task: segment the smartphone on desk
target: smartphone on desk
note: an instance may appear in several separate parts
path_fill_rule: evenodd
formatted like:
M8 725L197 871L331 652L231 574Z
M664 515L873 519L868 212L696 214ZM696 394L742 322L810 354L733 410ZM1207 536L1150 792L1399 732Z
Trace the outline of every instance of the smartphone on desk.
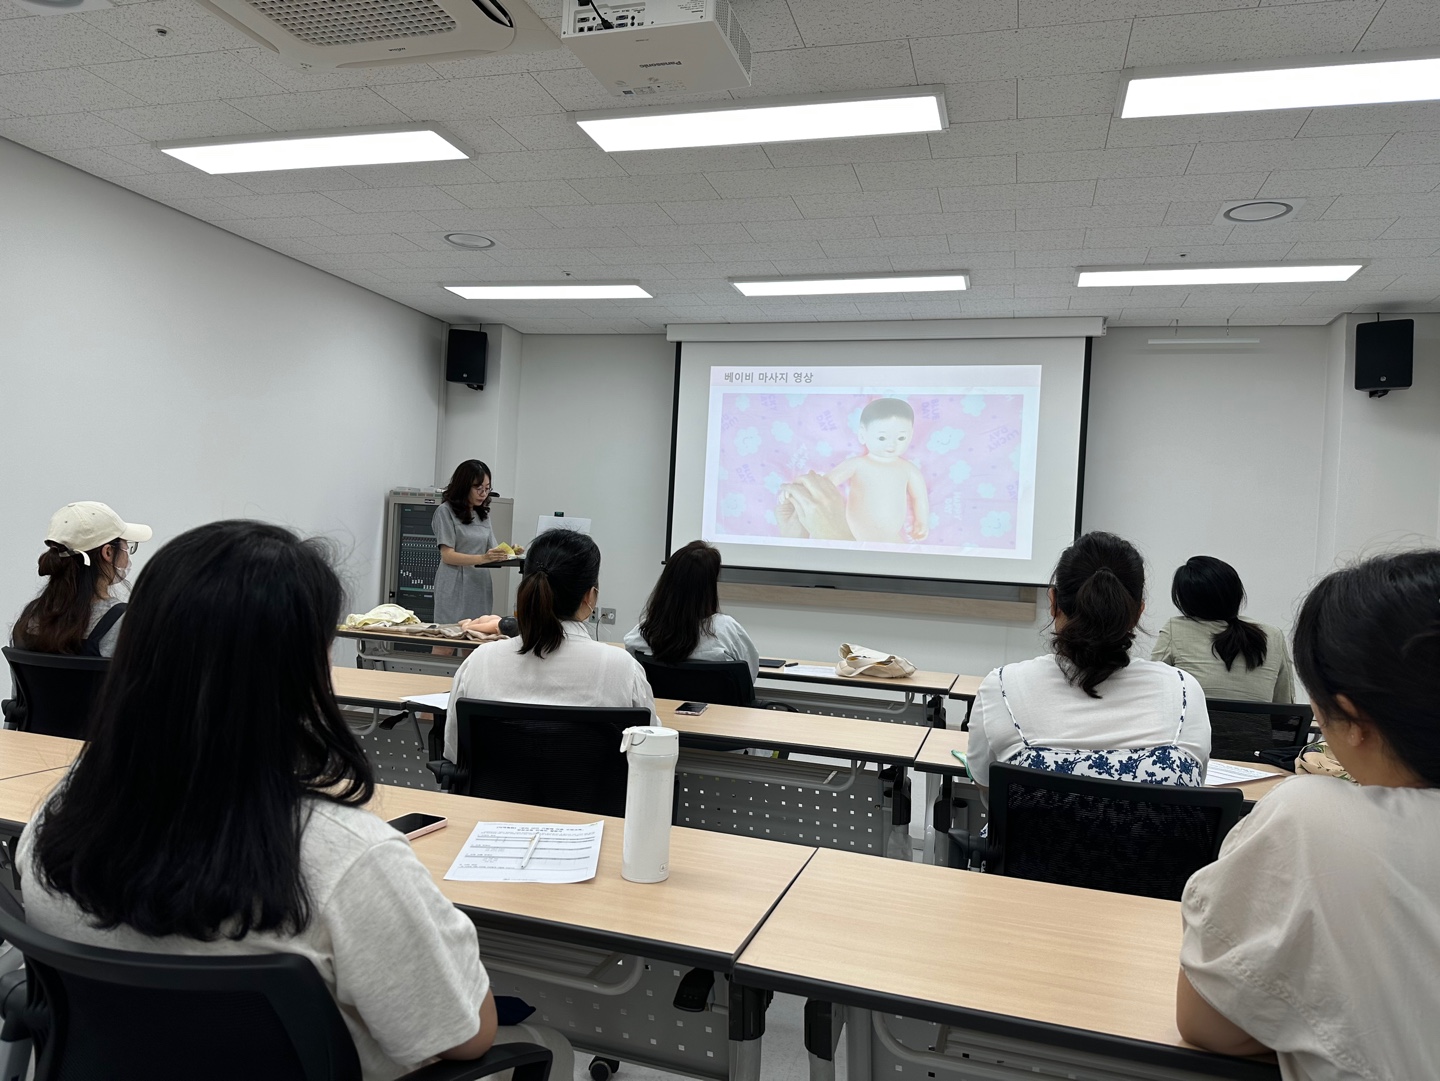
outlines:
M409 840L413 840L419 837L439 830L447 825L448 820L441 816L422 813L410 813L389 821L388 824L401 833Z
M773 669L780 669L786 667L789 662L782 658L768 658L762 657L758 659L758 664L760 668Z
M683 702L675 710L676 715L683 716L700 716L707 708L707 703L699 702Z

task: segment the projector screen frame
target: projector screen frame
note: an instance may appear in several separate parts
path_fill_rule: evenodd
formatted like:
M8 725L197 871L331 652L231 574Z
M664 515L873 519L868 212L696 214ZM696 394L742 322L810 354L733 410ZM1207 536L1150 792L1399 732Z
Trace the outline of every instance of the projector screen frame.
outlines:
M1051 581L1029 582L1005 582L979 578L941 578L907 575L859 574L844 572L806 570L800 571L722 563L720 581L868 593L891 592L920 596L977 599L992 599L994 588L1022 590L1048 588ZM1083 511L1092 361L1093 335L1084 335L1084 344L1078 438L1075 513L1072 541L1080 536ZM665 565L673 548L674 513L681 383L683 338L676 338L675 344L671 439L664 552L660 565ZM874 583L910 583L923 588L876 589ZM741 577L727 576L727 571L740 573Z

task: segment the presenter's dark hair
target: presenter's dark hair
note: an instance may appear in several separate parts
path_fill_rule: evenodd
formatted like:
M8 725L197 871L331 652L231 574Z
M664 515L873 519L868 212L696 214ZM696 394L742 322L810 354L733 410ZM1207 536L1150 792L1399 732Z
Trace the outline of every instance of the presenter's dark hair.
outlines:
M52 543L38 559L38 574L48 579L41 593L24 608L17 619L12 632L12 643L19 648L48 653L77 654L84 643L94 603L114 573L114 563L104 560L103 550L110 546L113 554L123 542L118 539L96 547L85 554L86 559Z
M648 600L640 625L640 630L653 656L662 663L673 664L685 662L694 652L703 634L713 632L713 619L719 610L718 584L722 557L717 549L699 539L684 545L670 556Z
M1095 689L1115 672L1128 665L1130 649L1143 606L1144 588L1144 563L1132 544L1108 532L1094 532L1083 535L1060 555L1052 580L1056 607L1066 618L1064 626L1051 633L1057 655L1069 662L1067 677L1092 697L1101 697Z
M253 930L292 933L308 925L312 905L301 872L301 834L313 800L360 806L375 790L371 768L336 707L330 677L329 648L342 605L342 587L320 544L264 522L220 521L188 531L158 550L139 575L84 751L39 821L35 855L40 879L50 890L68 896L103 929L126 925L145 935L240 939Z
M589 535L566 529L551 529L535 538L525 555L525 568L517 595L516 617L522 641L521 653L532 653L542 658L557 649L564 637L563 621L571 618L590 589L598 584L601 551Z
M492 480L490 468L484 462L477 459L471 459L462 462L456 467L442 495L443 502L448 505L455 517L464 524L471 524L477 517L481 521L488 520L490 498L474 508L470 502L471 492L476 485Z
M1326 575L1304 600L1294 630L1295 668L1317 709L1328 718L1343 718L1346 714L1336 698L1344 694L1363 718L1374 724L1395 756L1430 786L1440 786L1440 551L1426 550L1375 558Z
M897 398L881 398L870 402L862 409L859 425L864 426L872 422L886 419L897 418L913 423L914 419L914 411L908 402Z
M1212 638L1212 651L1230 671L1237 657L1243 656L1246 670L1253 670L1264 663L1267 653L1266 633L1259 626L1239 619L1239 612L1245 600L1245 591L1239 575L1230 564L1212 556L1194 556L1176 570L1172 583L1171 598L1176 608L1184 615L1193 619L1225 622L1227 627Z

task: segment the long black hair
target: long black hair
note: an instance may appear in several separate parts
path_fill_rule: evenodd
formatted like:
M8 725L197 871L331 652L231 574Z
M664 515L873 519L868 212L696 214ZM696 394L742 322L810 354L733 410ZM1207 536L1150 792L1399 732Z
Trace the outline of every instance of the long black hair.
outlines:
M684 662L694 653L702 635L713 631L713 619L719 610L718 584L722 557L717 549L701 540L695 540L683 546L670 556L647 602L640 624L640 631L656 660L669 665Z
M560 646L564 636L563 621L571 619L589 590L598 584L600 553L597 545L588 535L567 529L550 529L535 538L525 555L524 573L517 594L516 617L522 642L521 654L532 652L542 658Z
M300 860L301 836L309 798L356 806L367 802L375 790L371 767L338 711L331 684L328 652L342 605L342 589L321 545L277 526L251 521L221 521L188 531L160 548L137 579L116 652L91 725L90 741L39 822L35 853L39 875L48 889L68 896L103 929L124 925L150 936L178 935L193 939L242 938L251 931L299 931L312 915Z
M94 605L115 579L119 546L126 542L116 539L82 554L71 552L58 543L48 542L38 561L38 574L48 580L41 593L22 610L12 630L12 643L19 648L47 653L78 654L84 643ZM106 561L103 551L111 548L112 560Z
M1104 532L1086 533L1062 553L1054 572L1053 587L1057 609L1066 617L1063 627L1051 632L1056 653L1069 663L1068 678L1092 697L1100 698L1095 688L1116 671L1127 666L1135 628L1143 608L1144 586L1144 562L1134 546L1116 535Z
M1176 608L1184 615L1193 619L1226 622L1227 628L1214 634L1211 649L1230 671L1237 656L1243 656L1247 672L1264 664L1267 653L1267 638L1263 629L1238 617L1245 598L1245 592L1239 575L1230 564L1212 556L1194 556L1176 570L1172 583L1171 598Z
M1295 668L1319 711L1327 716L1344 717L1336 696L1345 695L1364 718L1374 724L1395 756L1430 786L1440 786L1440 551L1428 550L1374 558L1326 576L1304 599L1294 630Z
M442 495L442 499L459 521L467 525L477 518L482 522L488 519L493 492L478 506L472 506L470 499L474 487L492 479L490 468L484 462L477 459L471 459L462 462L456 467Z

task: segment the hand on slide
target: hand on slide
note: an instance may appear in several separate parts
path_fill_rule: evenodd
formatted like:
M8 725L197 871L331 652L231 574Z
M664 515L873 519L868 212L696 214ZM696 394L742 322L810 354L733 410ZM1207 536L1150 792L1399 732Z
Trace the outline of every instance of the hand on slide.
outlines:
M916 521L911 530L911 538L915 541L920 541L925 539L928 535L928 524L918 521Z
M844 497L834 483L824 476L810 471L780 488L776 514L782 536L832 540L854 540L853 535L846 519L846 505Z

